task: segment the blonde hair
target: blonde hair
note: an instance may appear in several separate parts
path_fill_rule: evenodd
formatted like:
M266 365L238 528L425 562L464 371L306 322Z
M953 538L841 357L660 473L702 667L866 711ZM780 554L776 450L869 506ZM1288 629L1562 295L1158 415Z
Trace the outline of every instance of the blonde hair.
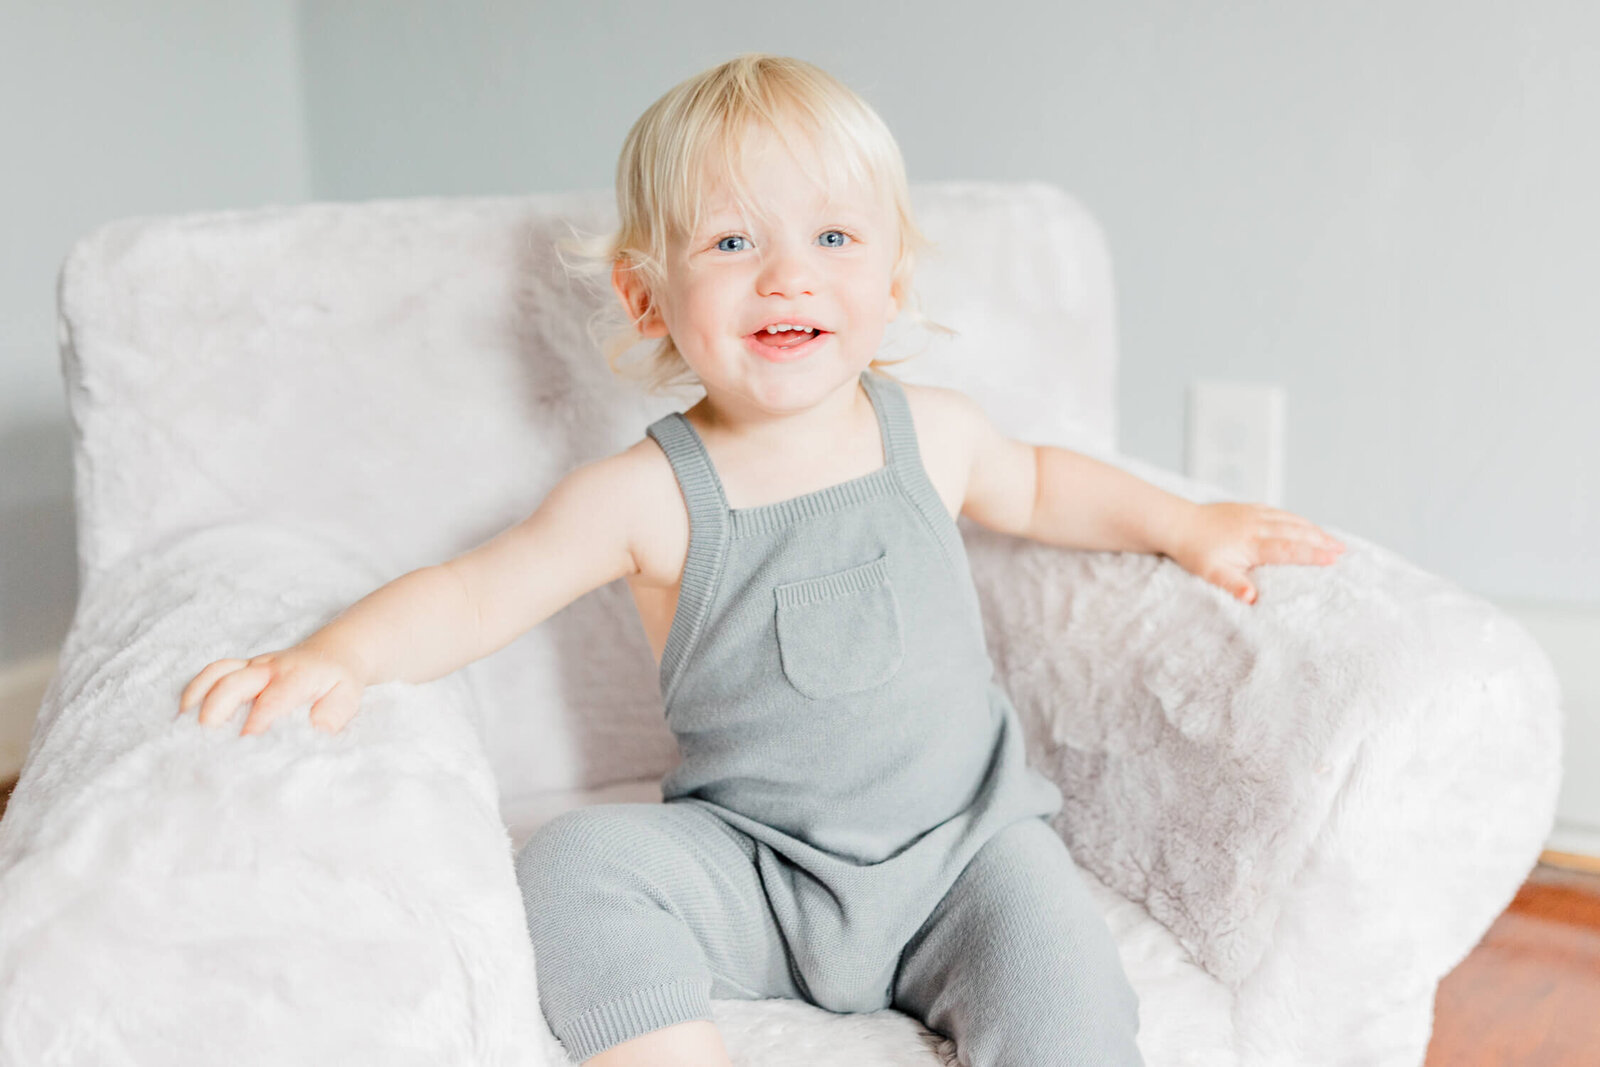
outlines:
M590 333L616 375L637 380L649 392L699 382L669 335L661 339L642 368L621 367L619 358L644 338L638 329L643 316L630 319L611 290L610 273L618 261L639 274L648 293L661 293L669 240L698 228L709 163L721 162L739 207L750 204L739 181L743 134L753 127L769 130L807 167L819 159L825 172L822 186L831 191L844 179L887 194L898 221L900 248L892 274L892 289L900 295L901 317L941 333L955 333L921 315L910 281L919 256L933 247L914 221L902 154L880 116L854 92L818 67L798 59L749 52L700 73L675 86L644 111L626 136L615 171L619 228L612 234L564 240L557 247L576 254L576 263L563 259L569 269L598 281L611 297L590 323ZM818 151L798 151L789 134L797 129ZM903 362L908 358L871 361L874 370Z

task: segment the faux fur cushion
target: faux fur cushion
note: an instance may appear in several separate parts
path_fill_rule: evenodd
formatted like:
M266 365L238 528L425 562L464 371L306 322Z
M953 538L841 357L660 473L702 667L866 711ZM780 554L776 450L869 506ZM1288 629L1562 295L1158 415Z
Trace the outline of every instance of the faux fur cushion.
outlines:
M295 716L246 741L171 720L179 686L208 660L283 647L387 579L466 549L524 515L570 467L634 442L651 419L685 401L629 394L592 355L581 327L597 296L567 286L549 251L569 220L605 225L603 201L585 196L310 205L111 224L75 247L62 273L63 357L75 435L82 599L0 839L0 1041L40 1040L51 1012L88 1011L116 1023L45 1035L97 1061L191 1023L176 985L205 973L215 1063L243 1045L286 1062L310 1047L333 1056L393 1039L391 1062L493 1062L553 1047L532 1004L532 976L497 801L661 776L676 755L655 693L655 668L622 583L594 591L498 653L428 687L376 686L349 734L326 740ZM1483 601L1342 530L1350 550L1333 568L1261 567L1259 603L1245 606L1158 556L1072 552L998 535L963 521L996 668L1028 726L1031 755L1068 796L1057 825L1081 866L1164 925L1227 990L1241 1063L1409 1062L1426 1043L1432 988L1508 902L1550 828L1560 765L1559 695L1549 663L1523 630ZM1112 453L1110 280L1097 230L1073 201L1049 187L947 186L917 191L924 224L945 252L921 274L929 311L964 335L905 366L905 378L964 388L1013 437L1081 449L1197 500L1214 491Z
M1205 968L1234 988L1244 983L1283 934L1309 867L1331 860L1349 864L1350 900L1411 897L1440 921L1400 925L1333 910L1324 919L1352 927L1327 945L1350 966L1357 953L1400 953L1437 978L1453 967L1464 947L1442 929L1482 929L1510 900L1552 827L1561 763L1560 692L1550 661L1522 626L1491 604L1347 531L1334 530L1349 548L1334 566L1263 566L1251 571L1260 599L1249 606L1158 555L1076 552L993 533L962 519L997 669L1030 729L1032 749L1067 795L1057 825L1081 862L1172 930ZM1191 500L1222 499L1221 492L1126 457L1100 456Z
M484 1063L557 1063L560 1050L536 1010L534 971L494 782L467 711L467 692L457 675L422 686L393 683L368 689L356 722L336 736L312 729L306 704L258 737L240 738L241 713L229 725L202 728L194 714L175 719L178 691L207 661L235 654L242 642L292 643L326 621L375 577L370 563L296 531L224 524L194 532L95 573L85 587L0 837L0 1062L97 1064Z
M255 520L294 526L359 546L380 582L460 553L523 518L571 468L636 443L652 420L698 396L649 396L612 375L587 335L592 315L615 296L572 279L556 255L556 239L615 225L610 193L493 198L435 198L303 205L111 222L76 243L62 270L63 364L75 427L80 565L87 576L201 525ZM1108 447L1114 438L1115 333L1109 264L1097 224L1071 197L1053 186L951 183L920 186L913 192L920 223L938 247L919 267L915 284L927 314L960 333L954 340L894 324L883 356L918 354L901 372L970 392L1013 437L1062 445ZM677 756L663 721L652 656L625 586L619 581L584 598L465 672L497 776L508 793L589 787L667 772Z

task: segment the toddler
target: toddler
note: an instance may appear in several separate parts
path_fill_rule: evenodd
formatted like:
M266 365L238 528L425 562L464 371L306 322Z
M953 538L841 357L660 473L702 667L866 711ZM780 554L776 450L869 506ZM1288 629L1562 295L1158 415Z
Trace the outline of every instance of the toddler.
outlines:
M515 857L544 1014L570 1055L588 1064L728 1065L710 999L793 997L839 1013L898 1009L951 1036L970 1067L1137 1064L1138 1006L1112 937L1050 819L1062 806L1059 788L1027 765L1016 711L996 681L956 515L1014 535L1085 549L1162 553L1249 603L1256 597L1246 572L1260 563L1331 564L1343 547L1306 520L1273 508L1231 502L1197 506L1078 453L1004 438L972 401L954 390L898 382L875 357L887 324L910 305L911 267L924 241L912 217L901 153L879 116L854 93L809 63L761 54L740 56L680 84L646 110L626 138L616 176L621 228L598 249L630 324L607 358L653 337L652 383L679 376L705 387L699 403L656 420L630 449L570 471L529 518L454 560L401 575L289 650L210 664L185 687L179 705L212 724L253 700L242 733L259 733L287 710L309 702L314 725L337 731L355 714L363 687L391 680L426 682L495 651L591 589L628 578L658 665L663 704L683 759L663 782L664 804L602 804L569 811L542 825Z

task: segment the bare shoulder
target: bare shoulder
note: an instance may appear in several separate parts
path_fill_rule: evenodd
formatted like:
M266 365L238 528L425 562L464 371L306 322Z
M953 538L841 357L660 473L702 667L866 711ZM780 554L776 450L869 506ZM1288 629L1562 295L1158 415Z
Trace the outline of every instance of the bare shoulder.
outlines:
M901 382L911 416L924 468L952 518L960 514L965 496L965 489L971 465L976 432L983 414L976 402L958 390L946 387Z
M905 391L927 471L952 517L964 514L980 524L1007 533L1024 534L1031 520L1037 470L1035 446L1003 435L979 403L970 396L954 388L905 385Z
M981 408L966 394L954 388L905 382L902 386L919 438L927 435L948 436L969 434L972 427L974 413L981 415Z
M630 543L637 570L632 580L649 587L669 587L678 583L687 558L690 531L688 510L670 463L659 445L647 435L624 450L599 462L608 468L607 477L619 499L625 500Z

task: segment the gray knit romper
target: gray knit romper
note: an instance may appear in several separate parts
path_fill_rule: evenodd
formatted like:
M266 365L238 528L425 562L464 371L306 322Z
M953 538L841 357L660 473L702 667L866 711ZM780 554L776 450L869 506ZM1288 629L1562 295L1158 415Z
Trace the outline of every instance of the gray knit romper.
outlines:
M963 540L924 470L903 389L894 379L868 370L860 378L878 419L886 464L866 475L777 503L731 510L703 442L681 413L669 413L647 428L673 467L691 517L688 556L659 674L665 714L683 758L662 783L664 804L599 805L566 813L542 827L517 856L544 1011L558 1037L579 1060L645 1031L688 1018L710 1018L707 997L794 996L834 1012L870 1012L897 1005L948 1031L967 1029L966 1063L1002 1063L1030 1047L1027 1063L1135 1063L1136 1006L1109 935L1059 837L1046 822L1063 804L1058 786L1027 766L1017 713L995 678ZM1005 1022L1009 1005L1042 983L1054 985L1018 1023ZM942 903L970 917L931 929ZM919 977L908 973L908 950L927 943ZM991 921L1001 901L1021 917L999 927ZM1017 982L995 982L996 967L1019 972ZM1004 1028L1038 1030L1031 1046ZM965 901L950 892L966 870ZM971 861L993 841L981 871ZM1062 1024L1027 1021L1040 1013Z

